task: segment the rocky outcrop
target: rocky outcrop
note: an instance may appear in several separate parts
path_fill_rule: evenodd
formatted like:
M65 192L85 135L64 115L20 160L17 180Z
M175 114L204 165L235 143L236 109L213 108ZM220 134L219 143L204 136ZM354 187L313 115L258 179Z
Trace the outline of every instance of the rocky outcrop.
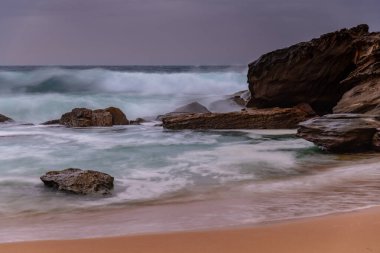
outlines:
M0 123L8 122L12 122L13 120L10 118L4 115L0 114Z
M221 113L206 113L190 114L176 115L163 118L163 128L178 130L183 129L281 129L296 128L298 123L303 121L313 116L311 112L302 107L286 108L281 108L259 109L254 110L250 109L239 112Z
M377 149L380 124L380 116L378 117L360 114L333 114L327 115L318 118L314 118L299 124L298 132L298 136L314 143L322 148L322 149L333 152L351 152L371 150Z
M360 25L350 29L345 29L324 35L319 38L306 42L300 43L284 49L274 51L264 55L254 62L249 65L248 78L249 87L252 97L246 106L262 108L277 106L284 107L289 107L301 103L309 103L317 113L324 114L331 111L345 92L353 88L354 82L350 85L342 85L341 81L346 79L356 69L358 64L365 68L365 64L359 64L364 56L363 49L367 49L367 53L371 54L375 52L370 50L371 46L377 44L373 41L378 41L375 35L368 33L368 25Z
M173 112L170 112L163 115L159 115L157 118L157 120L161 120L166 117L170 116L181 115L191 113L208 113L210 112L206 107L201 104L197 102L193 102L175 109Z
M380 33L373 33L366 36L365 40L361 41L363 43L357 45L358 49L357 54L357 68L344 80L340 83L344 88L346 90L351 89L344 94L342 98L334 108L333 113L357 113L376 114L380 114Z
M113 187L114 178L107 174L101 172L89 170L83 170L74 168L70 168L60 171L51 171L42 176L41 175L41 179L46 186L55 188L59 190L77 194L100 194L105 195L110 194Z
M70 112L63 114L60 120L59 119L59 123L68 127L95 127L93 126L102 127L107 127L115 125L129 124L128 120L122 111L118 108L110 107L111 108L104 109L92 110L85 108L75 108Z

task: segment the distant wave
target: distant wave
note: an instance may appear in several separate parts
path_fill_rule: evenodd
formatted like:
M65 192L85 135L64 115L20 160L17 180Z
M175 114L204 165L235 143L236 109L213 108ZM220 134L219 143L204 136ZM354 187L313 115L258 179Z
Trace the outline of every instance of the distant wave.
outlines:
M120 68L66 68L54 67L48 68L47 67L27 69L23 68L0 69L0 91L2 94L7 93L65 93L91 92L96 93L102 92L109 93L131 93L157 95L176 94L205 94L210 93L214 95L231 93L246 88L245 71L225 68L223 72L219 67L213 71L212 69L201 69L197 68L193 73L190 69L164 69L148 69L139 71L135 70L124 70Z
M217 68L195 69L181 67L135 68L115 67L111 68L59 67L22 67L8 68L0 67L0 113L7 115L17 121L23 121L37 123L56 118L75 107L102 108L113 106L121 108L130 118L159 115L171 111L175 108L190 102L197 101L207 106L224 96L247 88L244 69Z

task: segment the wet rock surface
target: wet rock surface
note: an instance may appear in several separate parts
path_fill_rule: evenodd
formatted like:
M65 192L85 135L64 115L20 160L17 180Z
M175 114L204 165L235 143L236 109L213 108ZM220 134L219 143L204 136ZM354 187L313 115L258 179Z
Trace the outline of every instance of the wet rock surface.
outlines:
M372 116L360 114L333 114L329 115L326 115L322 117L311 119L305 122L300 123L297 134L298 136L314 143L325 150L333 152L352 152L374 150L378 149L379 140L380 116Z
M308 119L313 116L308 112L303 109L296 107L292 108L281 108L259 109L250 109L238 112L222 113L204 113L190 114L176 115L163 118L163 128L178 130L181 129L281 129L296 128L298 123Z
M107 127L115 125L128 125L129 123L124 113L118 108L111 107L104 109L92 110L85 108L75 108L70 112L63 114L59 122L62 125L69 127Z
M60 171L48 171L45 175L41 176L41 180L43 181L46 186L54 188L58 190L78 194L97 194L106 195L110 194L113 187L114 178L107 174L101 172L89 170L83 170L74 168L71 168Z

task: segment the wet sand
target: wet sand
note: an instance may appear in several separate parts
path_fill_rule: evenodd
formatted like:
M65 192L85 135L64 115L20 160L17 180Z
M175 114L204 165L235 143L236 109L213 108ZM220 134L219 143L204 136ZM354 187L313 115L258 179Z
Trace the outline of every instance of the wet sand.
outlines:
M345 253L380 252L380 208L373 208L342 214L330 215L322 217L304 219L273 224L252 227L220 230L154 234L150 234L120 237L73 240L42 241L0 244L0 253L23 253L27 252L50 253L78 252L85 253L109 253L124 252L143 253L147 252L168 253L196 253L200 252L209 253L225 253L229 252L248 253L256 252L309 253L317 252L332 253Z

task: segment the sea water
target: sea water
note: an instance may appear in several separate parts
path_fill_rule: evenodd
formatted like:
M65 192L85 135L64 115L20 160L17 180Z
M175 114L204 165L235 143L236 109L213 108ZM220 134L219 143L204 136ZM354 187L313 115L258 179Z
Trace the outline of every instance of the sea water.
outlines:
M76 107L85 107L95 109L113 106L121 108L129 119L144 117L152 119L187 103L197 101L207 106L238 91L247 89L246 78L247 69L243 66L191 66L151 67L147 66L105 67L0 67L0 113L13 118L15 123L0 124L0 241L34 240L105 236L139 233L237 226L347 211L379 204L380 159L374 154L369 153L356 155L333 155L321 151L311 143L295 137L296 130L171 131L163 129L154 121L138 125L80 129L39 125L45 121L54 119ZM60 170L67 168L77 168L98 170L115 176L115 189L109 197L79 196L63 193L44 187L39 177L50 170ZM240 109L231 105L231 111Z

